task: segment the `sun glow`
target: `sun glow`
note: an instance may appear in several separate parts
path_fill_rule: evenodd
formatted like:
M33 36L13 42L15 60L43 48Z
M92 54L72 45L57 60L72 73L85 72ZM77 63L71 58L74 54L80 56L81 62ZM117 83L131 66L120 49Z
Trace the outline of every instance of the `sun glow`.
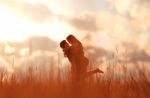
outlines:
M32 24L22 19L21 18L14 15L10 12L5 9L1 8L0 9L0 28L1 26L0 33L0 40L13 40L18 41L22 39L24 37L22 36L27 36L26 32L30 32L28 31L33 29L30 28L32 28Z
M1 8L0 6L0 40L3 41L8 41L6 40L13 41L21 41L26 38L30 36L36 35L47 36L51 38L56 41L58 41L62 39L63 38L72 31L71 27L65 23L57 19L54 19L45 23L36 23L30 20L24 18L20 16L18 16L10 11L4 8Z
M55 19L50 23L49 27L49 31L48 35L54 40L58 41L62 40L69 34L73 31L74 31L73 28L66 23L57 19Z

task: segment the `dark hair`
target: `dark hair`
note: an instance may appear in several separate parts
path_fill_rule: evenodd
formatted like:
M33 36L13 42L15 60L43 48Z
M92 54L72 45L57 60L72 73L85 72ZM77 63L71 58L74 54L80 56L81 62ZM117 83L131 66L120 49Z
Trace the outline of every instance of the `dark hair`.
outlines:
M68 37L66 38L68 42L75 43L73 42L78 42L78 39L73 35L68 35L70 36L66 36Z
M65 46L69 44L65 41L67 40L62 40L60 43L60 47L63 48L67 47Z

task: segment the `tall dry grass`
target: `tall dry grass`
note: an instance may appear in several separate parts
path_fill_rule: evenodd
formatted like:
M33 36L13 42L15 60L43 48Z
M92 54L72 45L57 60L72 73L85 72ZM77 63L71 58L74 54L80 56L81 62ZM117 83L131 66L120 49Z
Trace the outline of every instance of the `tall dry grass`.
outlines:
M114 66L109 65L106 69L104 74L96 74L91 77L89 77L78 83L75 83L71 78L69 72L68 74L63 76L60 68L56 77L53 77L53 73L49 73L49 77L45 77L41 75L34 75L33 72L34 69L29 69L26 76L25 77L22 75L27 73L20 73L19 76L15 74L12 74L12 76L8 78L5 72L1 72L0 77L0 98L150 98L150 84L149 77L150 79L150 74L149 70L145 67L140 67L143 65L135 65L135 71L130 71L127 67L126 65L121 65L116 67Z

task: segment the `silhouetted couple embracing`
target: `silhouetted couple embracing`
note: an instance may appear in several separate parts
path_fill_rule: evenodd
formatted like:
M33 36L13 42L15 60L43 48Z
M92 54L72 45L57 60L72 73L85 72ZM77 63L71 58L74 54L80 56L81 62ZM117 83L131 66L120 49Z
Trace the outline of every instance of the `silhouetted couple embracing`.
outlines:
M81 43L75 36L71 35L67 36L66 40L62 40L60 43L60 47L61 47L64 53L64 56L68 58L68 59L71 64L71 71L73 79L76 79L74 80L78 81L93 74L98 73L104 73L99 69L97 67L97 69L87 72L87 68L89 64L89 60L85 57L83 47Z

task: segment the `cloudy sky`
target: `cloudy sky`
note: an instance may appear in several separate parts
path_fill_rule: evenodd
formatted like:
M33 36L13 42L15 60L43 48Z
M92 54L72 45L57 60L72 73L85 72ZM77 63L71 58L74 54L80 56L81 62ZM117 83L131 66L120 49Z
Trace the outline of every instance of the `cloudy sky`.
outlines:
M0 50L1 54L0 59L0 66L7 65L10 67L9 69L13 68L8 65L15 61L15 65L30 65L30 61L33 61L39 59L38 63L42 64L49 61L52 57L57 58L53 61L58 63L58 51L52 51L58 49L59 44L58 44L61 40L65 39L68 34L73 34L85 45L92 45L90 52L94 54L88 56L99 64L99 60L102 59L103 61L103 56L107 58L113 56L114 52L119 52L118 57L118 61L125 62L134 62L138 61L145 62L149 62L150 58L150 44L149 46L150 38L150 0L0 0ZM32 50L29 43L26 43L27 47L25 47L23 43L27 40L32 39L33 36L33 42L35 50L32 55L28 58L28 53ZM16 57L16 58L10 56L10 61L6 59L8 59L2 51L3 49L6 54L16 53ZM19 42L15 44L11 42L10 46L6 41L15 42ZM42 49L46 49L46 50L43 54ZM36 51L41 48L41 51ZM63 55L62 51L59 53ZM51 50L48 52L47 54L47 50ZM21 57L17 57L19 55ZM45 37L38 37L43 36ZM26 38L31 37L28 39Z
M150 9L150 0L0 0L0 40L5 41L5 40L16 41L20 41L30 36L36 35L47 36L53 40L58 41L58 42L65 38L69 34L71 33L77 36L81 40L89 44L109 49L114 49L123 45L122 43L128 43L137 45L140 49L149 50L150 48L149 44L150 40L150 13L149 15Z

